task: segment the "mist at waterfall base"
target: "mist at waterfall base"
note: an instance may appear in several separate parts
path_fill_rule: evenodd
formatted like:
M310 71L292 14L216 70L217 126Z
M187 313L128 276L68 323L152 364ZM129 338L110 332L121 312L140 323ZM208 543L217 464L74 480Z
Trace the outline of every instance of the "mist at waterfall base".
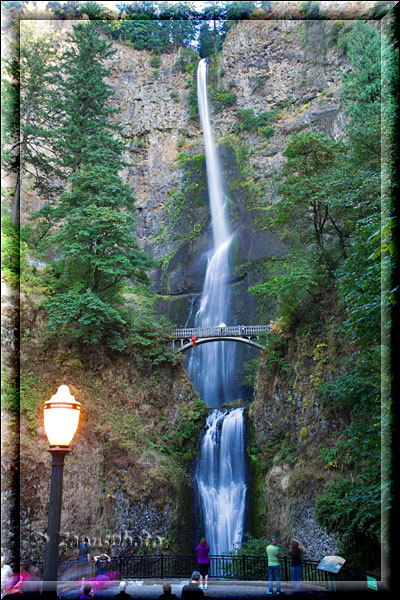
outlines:
M201 534L206 537L213 555L228 553L241 541L245 517L247 485L244 436L245 431L243 409L221 410L223 404L237 399L238 383L236 357L236 344L232 342L214 342L198 347L190 353L187 366L189 375L198 393L212 410L208 416L195 470L194 478L203 530ZM228 285L231 270L229 256L234 234L230 231L226 210L226 196L210 119L207 91L207 63L204 58L199 64L197 75L197 89L199 110L205 146L207 177L213 239L213 246L210 250L202 295L193 323L194 327L213 327L222 322L230 325L230 291Z

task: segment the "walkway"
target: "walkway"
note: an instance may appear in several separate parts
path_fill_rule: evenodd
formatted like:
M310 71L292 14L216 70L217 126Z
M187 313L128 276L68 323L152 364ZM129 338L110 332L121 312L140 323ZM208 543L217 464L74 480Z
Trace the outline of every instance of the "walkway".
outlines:
M241 600L249 599L258 600L264 600L268 597L267 594L268 585L267 581L256 581L252 582L244 581L217 581L213 580L209 585L208 590L203 591L207 598ZM165 580L128 581L127 592L133 599L138 600L157 599L162 592L162 586ZM95 598L112 598L119 590L119 584L116 582L106 589L95 592ZM304 583L301 591L315 594L319 597L324 597L328 592L327 587L319 587ZM168 580L172 587L172 592L180 599L183 585L187 584L189 580ZM59 598L65 600L80 597L77 588L63 592L59 587ZM287 595L291 595L291 582L282 582L281 587L282 591ZM294 597L298 598L297 593Z

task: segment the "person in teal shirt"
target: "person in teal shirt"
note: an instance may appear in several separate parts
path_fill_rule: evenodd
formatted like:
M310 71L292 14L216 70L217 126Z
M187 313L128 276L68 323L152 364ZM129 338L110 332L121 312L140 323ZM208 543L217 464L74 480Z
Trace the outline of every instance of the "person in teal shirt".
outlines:
M276 593L279 594L281 593L280 584L280 569L279 554L280 550L277 544L275 537L270 537L270 544L266 548L267 555L268 559L268 571L269 579L268 590L268 594L273 594L273 579L276 583Z

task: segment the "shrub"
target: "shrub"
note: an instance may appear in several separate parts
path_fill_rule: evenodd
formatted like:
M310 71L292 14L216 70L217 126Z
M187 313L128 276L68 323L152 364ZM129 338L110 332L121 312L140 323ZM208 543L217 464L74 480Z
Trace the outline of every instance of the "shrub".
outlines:
M157 69L161 64L161 58L158 56L155 55L150 58L150 66L155 69Z
M241 127L246 130L251 131L256 131L262 135L268 138L272 136L274 131L273 127L269 125L275 118L277 110L265 111L257 115L254 113L253 109L239 109L239 115L241 122Z
M211 100L215 113L219 112L223 107L227 106L231 106L236 103L237 97L235 93L231 91L226 91L218 89L211 89L210 93L211 97Z

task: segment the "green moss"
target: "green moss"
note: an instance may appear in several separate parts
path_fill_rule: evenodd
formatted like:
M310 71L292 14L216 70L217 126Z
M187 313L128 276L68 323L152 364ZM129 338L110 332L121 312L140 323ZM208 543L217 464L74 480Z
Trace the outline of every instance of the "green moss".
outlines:
M301 440L303 440L303 441L309 437L309 431L307 427L302 427L299 435Z
M266 492L265 475L262 468L263 463L262 456L262 452L258 444L254 424L249 414L249 408L246 407L244 411L245 424L246 428L246 452L248 459L250 482L250 486L247 493L248 511L249 515L248 517L247 530L255 537L261 537L265 532L265 527L267 520L267 513L265 499Z
M202 223L199 219L199 208L204 207L204 211L208 211L208 201L207 180L205 166L205 154L190 155L185 152L181 152L178 156L173 168L180 168L183 172L183 184L181 189L175 188L169 190L168 194L170 198L166 206L168 218L168 223L167 227L170 234L176 239L176 229L179 228L182 232L179 237L182 241L186 241L194 239L202 233L206 225L206 218Z
M1 375L1 404L2 410L8 411L12 414L17 415L19 414L19 391L18 386L17 379L12 377L9 373L7 373L2 370Z
M175 66L180 69L181 73L194 73L197 67L198 63L200 59L198 52L193 49L189 47L185 47L187 48L182 48L176 61Z
M173 454L178 462L184 465L192 462L196 456L197 450L197 442L205 421L207 414L207 406L202 400L198 400L189 405L183 405L181 418L173 430L169 430L162 436L159 447L160 451L168 454Z

